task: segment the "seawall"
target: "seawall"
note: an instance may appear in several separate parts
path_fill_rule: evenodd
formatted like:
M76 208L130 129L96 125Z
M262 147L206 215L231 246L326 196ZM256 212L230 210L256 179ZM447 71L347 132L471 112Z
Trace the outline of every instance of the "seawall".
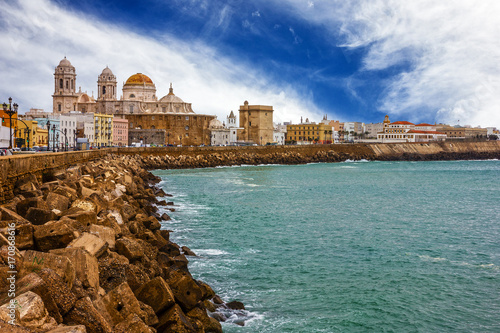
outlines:
M437 143L353 144L287 146L212 147L169 147L165 148L153 147L123 148L113 148L84 151L20 155L0 157L0 205L13 198L13 190L17 181L32 173L41 181L55 173L75 164L100 159L109 154L141 156L145 164L149 169L160 168L190 168L245 164L298 164L316 162L339 162L347 159L392 160L443 160L466 159L485 159L500 158L500 141L489 141L485 142L445 142Z

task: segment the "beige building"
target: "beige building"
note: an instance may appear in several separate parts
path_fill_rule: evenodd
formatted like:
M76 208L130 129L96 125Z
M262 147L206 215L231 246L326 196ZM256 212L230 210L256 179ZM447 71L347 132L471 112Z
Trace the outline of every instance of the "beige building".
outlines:
M129 145L128 144L128 120L124 118L121 118L117 116L114 116L113 119L113 146L117 146L121 147Z
M314 123L304 123L293 125L287 125L287 140L289 143L306 144L318 143L321 144L330 144L333 142L332 138L333 130L333 126L322 123L318 124Z
M413 142L446 141L447 134L436 130L436 126L434 125L424 123L416 125L407 121L390 122L389 118L386 114L383 124L383 131L376 134L378 142L389 143Z
M273 120L273 106L257 105L249 105L248 101L244 101L244 105L240 105L239 113L240 127L242 130L238 131L238 141L242 142L251 143L262 145L273 142L273 133L274 129Z

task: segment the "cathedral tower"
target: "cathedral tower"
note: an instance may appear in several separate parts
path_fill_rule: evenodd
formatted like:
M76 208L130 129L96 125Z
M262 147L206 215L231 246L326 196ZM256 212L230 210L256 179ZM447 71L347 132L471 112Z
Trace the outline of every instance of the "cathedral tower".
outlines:
M98 105L98 112L106 114L112 114L117 112L119 107L116 104L117 100L116 98L117 82L116 77L108 67L106 67L99 76L97 81L98 87L98 95L97 99Z
M66 58L61 60L59 64L55 69L54 77L55 81L55 88L53 96L53 113L59 113L68 112L74 110L77 98L77 95L75 91L76 85L76 74L75 69Z

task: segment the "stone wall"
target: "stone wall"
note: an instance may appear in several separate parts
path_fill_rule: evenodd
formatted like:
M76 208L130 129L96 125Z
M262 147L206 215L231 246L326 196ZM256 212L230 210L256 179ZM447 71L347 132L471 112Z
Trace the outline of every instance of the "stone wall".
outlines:
M101 158L110 153L121 155L138 155L144 158L149 158L144 162L151 168L182 168L211 167L219 165L254 164L272 163L293 164L316 162L336 162L348 159L391 160L440 160L500 158L500 141L488 141L486 142L451 142L429 143L358 144L313 145L295 146L197 147L165 147L112 148L84 151L21 155L5 157L0 157L0 204L4 203L13 197L13 191L16 181L28 175L33 174L39 179L75 164Z

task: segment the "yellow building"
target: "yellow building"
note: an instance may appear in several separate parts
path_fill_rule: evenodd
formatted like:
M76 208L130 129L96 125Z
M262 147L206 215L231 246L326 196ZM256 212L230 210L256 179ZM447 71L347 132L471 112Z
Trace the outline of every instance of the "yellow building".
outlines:
M38 127L35 132L33 139L33 146L38 146L40 147L45 146L46 148L47 144L48 136L48 132L46 128L42 128Z
M113 115L109 114L103 114L95 113L94 116L95 132L94 141L94 145L98 147L108 146L112 146L113 136Z
M22 140L22 144L21 148L27 148L25 147L31 148L37 145L35 139L37 135L38 129L39 131L38 125L38 121L32 120L18 120L17 133L16 137Z
M314 143L327 144L331 144L332 142L333 126L321 123L320 124L310 123L302 123L295 125L287 125L287 141L290 143L307 144Z

